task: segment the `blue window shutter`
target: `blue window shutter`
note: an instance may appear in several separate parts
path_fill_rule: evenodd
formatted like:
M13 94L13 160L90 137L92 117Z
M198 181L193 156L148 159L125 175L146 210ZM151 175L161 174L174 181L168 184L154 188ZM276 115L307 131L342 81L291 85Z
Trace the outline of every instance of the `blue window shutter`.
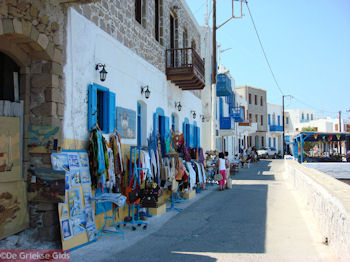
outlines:
M104 91L103 94L103 127L102 131L105 133L108 133L109 131L109 118L108 114L110 113L109 110L109 93L108 91Z
M164 133L165 137L168 137L169 135L170 130L169 129L169 117L166 117L165 115L164 120L164 127L165 131Z
M162 139L163 138L165 137L165 117L163 116L161 116L157 119L160 119L157 121L160 121L159 126L159 130L160 128L159 132Z
M278 116L278 126L280 126L280 116Z
M201 128L197 127L197 146L198 148L201 147L200 142L201 141L200 138L200 129Z
M190 133L190 147L194 147L194 126L193 125L189 125Z
M271 125L271 116L272 115L268 114L268 125Z
M140 103L137 103L137 145L140 146L141 146L141 107Z
M153 115L153 128L155 135L158 135L158 115L159 114L155 113Z
M223 115L223 102L222 98L219 98L219 115L221 119Z
M115 93L111 92L108 93L109 99L109 105L108 103L109 108L108 113L109 111L108 118L108 133L113 133L116 127L115 120L116 122L116 97Z
M94 85L89 85L88 90L88 130L91 131L95 126L97 122L97 87Z

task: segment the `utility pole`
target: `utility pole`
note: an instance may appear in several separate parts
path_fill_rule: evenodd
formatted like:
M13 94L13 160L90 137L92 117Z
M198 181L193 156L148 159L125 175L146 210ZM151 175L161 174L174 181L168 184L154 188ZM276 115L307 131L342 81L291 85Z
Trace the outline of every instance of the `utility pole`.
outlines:
M215 85L216 83L216 29L217 31L216 24L216 0L213 0L213 55L212 72L212 84Z
M339 111L339 132L342 132L341 123L341 111ZM342 143L340 140L340 154L342 158Z

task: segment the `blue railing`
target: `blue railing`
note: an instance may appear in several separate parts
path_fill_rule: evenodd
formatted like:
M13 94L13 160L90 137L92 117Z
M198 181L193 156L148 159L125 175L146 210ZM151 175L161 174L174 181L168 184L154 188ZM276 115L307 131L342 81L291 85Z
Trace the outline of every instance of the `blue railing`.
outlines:
M233 130L234 128L234 122L232 117L221 117L220 120L220 129L229 130Z
M278 131L283 132L283 126L277 125L271 125L270 124L269 129L270 132L274 132Z
M244 112L243 108L239 107L231 107L230 110L230 115L235 121L236 122L243 122L244 120Z

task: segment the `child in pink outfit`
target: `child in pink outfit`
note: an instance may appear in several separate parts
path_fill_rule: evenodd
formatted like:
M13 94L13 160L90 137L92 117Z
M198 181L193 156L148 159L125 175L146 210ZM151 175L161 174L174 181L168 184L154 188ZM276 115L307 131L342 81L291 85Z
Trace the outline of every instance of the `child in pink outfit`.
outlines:
M224 156L224 153L220 152L219 154L219 158L216 163L217 168L218 168L220 173L222 176L222 180L219 181L219 190L221 191L225 189L226 173L226 168Z

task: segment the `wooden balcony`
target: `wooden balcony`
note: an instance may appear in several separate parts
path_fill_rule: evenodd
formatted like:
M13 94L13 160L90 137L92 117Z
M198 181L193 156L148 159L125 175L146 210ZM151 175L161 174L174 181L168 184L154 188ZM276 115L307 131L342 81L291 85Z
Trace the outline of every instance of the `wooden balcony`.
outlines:
M205 66L204 62L196 52L193 48L179 48L175 49L166 49L166 70L167 80L169 80L173 83L178 86L183 90L199 90L205 88Z
M239 122L239 126L251 126L252 122L251 119L247 119L241 122Z

